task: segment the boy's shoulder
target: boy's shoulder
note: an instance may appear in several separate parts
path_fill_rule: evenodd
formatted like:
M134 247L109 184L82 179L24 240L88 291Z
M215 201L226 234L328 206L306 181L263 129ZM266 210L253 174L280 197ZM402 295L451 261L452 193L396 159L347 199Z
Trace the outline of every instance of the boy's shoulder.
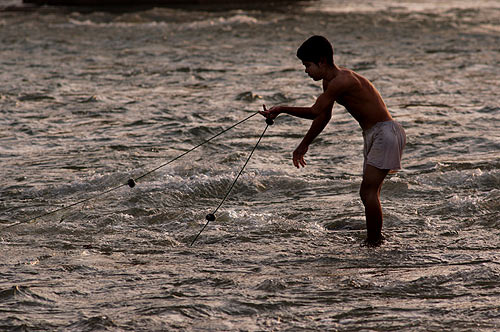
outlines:
M347 90L355 85L359 84L359 74L358 74L351 70L346 68L340 67L335 76L331 80L324 82L324 87L325 91L329 90L338 91L343 91Z
M357 73L353 70L347 68L341 67L340 68L339 73L337 76L340 82L347 83L352 83L357 81L361 75Z

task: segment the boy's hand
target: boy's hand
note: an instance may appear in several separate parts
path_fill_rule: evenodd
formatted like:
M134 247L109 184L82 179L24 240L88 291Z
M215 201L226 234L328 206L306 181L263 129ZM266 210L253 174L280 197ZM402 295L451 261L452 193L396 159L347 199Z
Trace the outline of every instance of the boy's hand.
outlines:
M280 106L275 106L268 110L264 104L263 106L263 111L259 111L260 114L267 118L271 119L275 119L281 112Z
M304 159L304 156L308 150L308 146L299 145L295 150L293 153L293 163L296 168L300 168L300 166L305 167L306 165L306 163Z

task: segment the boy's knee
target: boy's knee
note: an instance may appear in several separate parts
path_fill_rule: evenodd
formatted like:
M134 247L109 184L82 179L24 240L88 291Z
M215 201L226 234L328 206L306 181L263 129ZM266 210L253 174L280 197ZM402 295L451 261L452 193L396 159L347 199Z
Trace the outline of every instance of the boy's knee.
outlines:
M362 184L360 188L359 193L361 199L363 203L367 203L365 202L367 201L369 196L369 192L368 188L367 188Z
M366 205L367 199L366 195L364 195L360 190L360 197L363 204Z
M367 184L363 182L360 187L359 194L363 203L365 203L371 199L376 199L378 196L378 188L374 186L367 185Z

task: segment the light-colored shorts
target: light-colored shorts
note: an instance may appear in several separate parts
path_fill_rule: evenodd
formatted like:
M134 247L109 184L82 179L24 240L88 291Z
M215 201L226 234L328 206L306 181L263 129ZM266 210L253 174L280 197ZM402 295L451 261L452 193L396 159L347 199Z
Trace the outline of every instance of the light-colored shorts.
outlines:
M363 172L366 168L366 165L370 165L380 169L397 170L401 169L401 160L404 148L406 144L406 135L404 130L400 124L395 121L391 120L389 121L379 122L369 129L363 132L364 144L364 161Z

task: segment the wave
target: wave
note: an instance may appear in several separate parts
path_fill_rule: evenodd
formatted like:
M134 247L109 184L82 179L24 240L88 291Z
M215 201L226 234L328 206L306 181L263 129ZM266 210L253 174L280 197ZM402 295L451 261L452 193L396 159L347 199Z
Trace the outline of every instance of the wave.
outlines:
M162 20L156 21L151 21L146 17L142 19L139 17L135 20L119 19L107 18L112 21L99 22L99 20L90 18L69 18L68 23L58 24L53 24L53 26L69 27L72 26L84 26L104 28L135 28L139 27L148 28L171 28L175 30L195 30L216 27L239 25L253 25L263 23L253 16L242 14L236 14L226 17L222 16L218 17L212 17L200 20L193 20L177 22L170 20L168 16L162 18Z
M196 29L202 29L210 27L222 26L229 25L236 25L240 24L253 25L259 23L257 19L251 16L239 14L233 16L227 17L221 17L210 19L188 23L186 25L187 28Z

